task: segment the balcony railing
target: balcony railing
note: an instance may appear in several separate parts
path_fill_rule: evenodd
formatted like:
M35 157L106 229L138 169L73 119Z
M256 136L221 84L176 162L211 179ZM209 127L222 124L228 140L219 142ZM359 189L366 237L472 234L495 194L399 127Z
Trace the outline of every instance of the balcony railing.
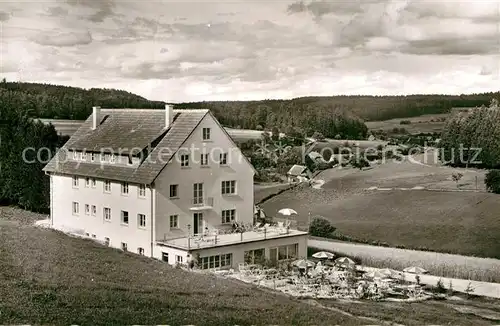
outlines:
M190 209L192 210L209 209L213 207L213 197L205 197L203 198L193 198L191 203L191 207Z
M218 232L210 232L206 234L167 239L167 238L157 240L158 243L188 250L194 249L209 248L219 246L230 245L261 240L268 240L290 236L307 235L307 232L300 231L281 227L263 227L252 231L240 232L234 232L222 234Z

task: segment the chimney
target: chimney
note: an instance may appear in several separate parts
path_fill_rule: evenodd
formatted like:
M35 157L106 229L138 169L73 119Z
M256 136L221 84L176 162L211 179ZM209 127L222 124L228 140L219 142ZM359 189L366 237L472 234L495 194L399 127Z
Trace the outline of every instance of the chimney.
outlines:
M93 121L92 126L92 130L95 130L100 123L100 109L101 109L98 105L97 107L93 107L92 120Z
M165 129L168 129L171 125L172 124L174 115L173 110L173 105L169 104L166 104L165 107Z

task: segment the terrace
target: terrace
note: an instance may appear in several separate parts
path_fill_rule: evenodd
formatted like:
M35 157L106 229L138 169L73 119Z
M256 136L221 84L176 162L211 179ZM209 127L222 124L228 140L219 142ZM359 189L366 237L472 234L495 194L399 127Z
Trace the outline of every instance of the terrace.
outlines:
M267 225L261 228L256 228L240 232L222 233L221 230L215 230L214 232L203 235L189 236L162 240L158 240L157 244L184 250L203 249L245 243L283 238L295 236L307 235L309 233L301 231L294 230L284 226L271 226Z

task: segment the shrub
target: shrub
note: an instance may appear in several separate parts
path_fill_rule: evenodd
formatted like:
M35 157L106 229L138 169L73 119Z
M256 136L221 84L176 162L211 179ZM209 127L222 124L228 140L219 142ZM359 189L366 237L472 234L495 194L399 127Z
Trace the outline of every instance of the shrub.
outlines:
M411 124L411 121L409 120L404 120L400 121L400 124L403 125L407 125Z
M491 170L487 172L487 173L484 181L487 189L491 192L496 194L500 194L500 170Z
M325 137L324 136L321 132L317 132L317 131L313 133L312 138L313 138L319 141L324 140Z
M440 278L437 283L435 288L436 292L441 293L446 293L446 288L444 286L442 279Z
M309 233L313 236L328 238L332 238L334 233L336 229L329 221L322 217L314 217L311 222L309 229Z

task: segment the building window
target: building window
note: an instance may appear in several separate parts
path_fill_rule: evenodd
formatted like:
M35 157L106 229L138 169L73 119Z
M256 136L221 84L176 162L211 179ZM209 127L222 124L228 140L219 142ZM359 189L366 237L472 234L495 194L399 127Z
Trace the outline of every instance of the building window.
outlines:
M189 165L189 155L187 154L182 154L181 157L181 167L188 167Z
M85 204L85 214L88 215L90 214L90 206L89 204Z
M73 179L73 187L76 188L79 186L79 178L77 176L73 176L72 181Z
M129 215L128 211L121 211L121 223L127 225L128 225L129 221Z
M108 246L110 245L110 239L107 237L104 238L105 242L105 245Z
M167 262L168 264L169 260L169 254L165 252L162 252L162 261Z
M176 263L182 263L183 261L183 257L179 255L174 256L176 257Z
M146 227L146 216L143 214L138 214L138 226L142 228Z
M111 154L104 154L104 161L106 162L110 162L111 160Z
M144 255L144 249L140 247L138 249L138 254L140 255Z
M221 191L222 195L231 194L235 194L236 192L236 181L234 180L230 180L232 181L222 181L221 187Z
M209 154L203 153L201 155L200 165L203 166L207 166L208 164L208 158Z
M75 215L79 214L79 203L77 202L73 202L72 205L72 211L74 215L75 213Z
M91 153L91 162L94 162L96 157L96 154L95 153Z
M121 193L125 195L128 195L129 191L129 184L127 183L122 183L121 188Z
M122 241L121 245L121 249L124 251L127 251L127 243L123 243Z
M170 215L169 219L170 221L170 228L178 228L178 215Z
M270 260L274 262L278 261L287 260L298 258L298 244L296 243L297 244L286 245L280 246L276 248L271 248L270 251Z
M246 251L244 253L244 262L248 264L262 264L265 259L265 250L263 247L262 249L258 249Z
M227 153L221 153L220 156L220 165L227 165Z
M145 197L146 195L146 186L141 184L142 185L139 185L138 189L138 193L139 197Z
M96 207L97 206L93 205L91 207L91 214L92 216L96 216Z
M87 177L85 179L85 185L86 187L90 187L90 179L91 178Z
M170 185L170 198L178 198L178 186L177 184L174 184Z
M87 159L87 153L86 152L82 152L81 155L81 159L82 161L86 161Z
M222 222L223 224L227 224L233 222L235 219L235 209L232 209L228 210L223 210L221 216L222 214Z
M92 234L92 238L96 238L96 235L94 234Z
M73 151L73 158L74 160L78 160L78 152L77 151Z
M202 131L203 136L203 140L210 140L211 138L211 129L209 128L203 128Z
M110 156L110 161L111 163L115 163L116 161L116 155L112 154Z
M111 181L107 180L105 180L104 183L104 192L109 192L107 193L111 192Z
M202 269L218 268L227 267L231 267L232 255L230 252L229 254L225 254L217 255L206 257L202 257L201 260L200 264Z
M96 186L96 179L94 178L91 179L91 184L92 188L95 188Z
M111 220L111 209L106 207L103 210L104 220L109 221Z

